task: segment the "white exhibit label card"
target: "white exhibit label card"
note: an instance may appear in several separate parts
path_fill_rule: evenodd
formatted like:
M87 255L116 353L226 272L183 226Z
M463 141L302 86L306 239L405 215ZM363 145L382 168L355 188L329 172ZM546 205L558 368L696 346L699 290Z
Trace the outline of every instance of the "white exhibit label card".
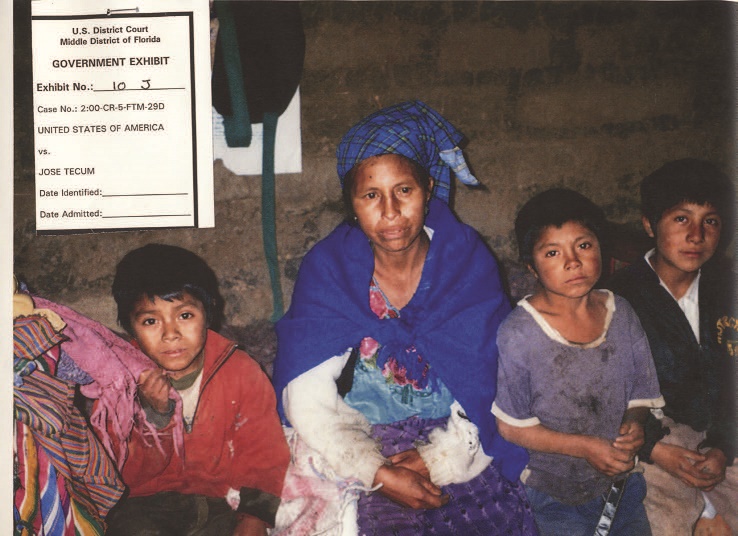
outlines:
M32 30L36 206L37 233L53 233L184 227L212 227L214 223L209 51L209 26L208 3L190 0L154 2L136 2L136 8L111 6L111 2L37 0L33 4Z

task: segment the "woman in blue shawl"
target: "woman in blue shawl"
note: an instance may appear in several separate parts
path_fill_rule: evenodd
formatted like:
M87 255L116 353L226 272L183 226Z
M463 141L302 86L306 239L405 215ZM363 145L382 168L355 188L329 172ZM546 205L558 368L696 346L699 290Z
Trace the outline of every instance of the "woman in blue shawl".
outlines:
M353 480L374 491L359 498L358 525L360 534L484 534L535 534L530 508L517 479L527 460L525 451L500 437L490 411L496 390L497 352L496 331L509 309L494 258L473 229L457 220L447 205L452 171L465 184L476 184L458 146L464 136L435 111L417 100L382 109L361 121L347 132L337 150L338 172L350 217L306 255L299 273L289 311L277 326L279 344L274 376L282 413L303 441L323 457L339 477Z

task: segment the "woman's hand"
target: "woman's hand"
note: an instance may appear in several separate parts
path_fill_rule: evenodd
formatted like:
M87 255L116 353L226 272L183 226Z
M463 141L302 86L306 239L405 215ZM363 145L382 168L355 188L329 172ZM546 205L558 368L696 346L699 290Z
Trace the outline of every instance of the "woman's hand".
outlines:
M267 536L267 526L265 522L255 517L241 513L238 517L238 522L231 536Z
M139 396L159 413L167 413L169 409L169 400L168 396L171 385L167 373L160 368L144 370L139 377L138 384L138 392Z
M389 459L393 466L397 466L404 467L413 471L430 480L430 475L429 470L424 461L416 449L410 449L391 456Z
M615 447L606 440L602 438L591 436L584 436L583 456L587 462L600 472L608 476L614 476L632 469L634 465L634 456L629 452Z
M419 473L402 466L382 465L375 475L374 486L381 483L382 487L378 491L390 499L404 506L416 509L426 509L435 508L445 505L449 499L449 495L442 495L441 489Z

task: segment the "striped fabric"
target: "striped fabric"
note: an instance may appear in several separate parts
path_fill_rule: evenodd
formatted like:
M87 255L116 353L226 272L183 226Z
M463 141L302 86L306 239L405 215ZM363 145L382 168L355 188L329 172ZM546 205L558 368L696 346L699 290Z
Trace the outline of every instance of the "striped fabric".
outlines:
M73 404L75 386L46 373L43 369L53 370L58 359L60 341L45 319L28 317L14 326L16 362L25 361L24 370L32 369L28 363L39 363L39 356L43 356L44 365L24 376L22 384L14 388L15 441L16 445L15 534L19 536L95 536L104 534L104 518L121 496L124 488L116 469L89 428L84 418Z
M51 376L46 375L40 371L27 377L23 385L14 388L14 418L25 423L34 430L46 436L58 436L62 433L70 413L70 408L67 404L49 403L49 401L66 400L74 396L73 387Z
M50 462L43 448L39 447L32 431L22 423L16 423L18 454L18 462L23 478L23 485L15 490L15 525L14 536L75 536L74 525L69 517L70 498L63 479L60 479L54 466Z
M103 519L122 494L123 486L116 473L114 466L91 436L87 438L89 431L84 424L71 426L67 430L78 430L85 439L92 439L87 445L96 445L86 449L84 444L77 445L77 450L65 450L69 444L80 440L77 433L59 443L32 430L23 423L17 422L19 429L16 438L18 444L21 485L16 491L15 505L21 521L16 526L16 534L103 536L104 529Z
M14 534L25 536L38 532L40 526L40 518L38 514L40 501L39 486L40 482L38 452L35 441L29 428L20 422L16 422L16 434L18 469L21 485L15 489L15 507L17 511L17 519ZM51 466L48 464L41 464L46 468Z
M42 355L53 347L67 339L62 333L56 332L49 321L45 318L41 316L30 316L28 317L21 317L14 319L13 335L14 349L14 357L17 359L25 359L32 360Z
M44 534L49 535L56 535L63 536L65 525L65 511L66 511L62 503L62 495L63 487L57 478L57 472L53 466L48 466L48 475L45 483L41 490L40 499L40 511ZM63 498L68 500L68 495Z
M461 182L468 185L479 185L478 181L469 171L459 146L464 137L459 131L437 112L420 101L408 101L380 110L367 117L351 128L343 138L337 149L337 169L342 188L344 178L354 165L369 157L384 154L398 154L415 161L428 171L435 181L434 195L445 202L449 201L452 170Z
M89 429L83 417L73 405L74 390L72 386L60 380L41 373L36 373L26 379L25 385L14 390L14 410L17 418L31 427L37 442L44 450L53 464L64 478L72 482L75 498L89 508L106 513L120 497L122 486L114 466Z
M23 384L22 376L29 374L38 368L50 374L56 374L56 362L47 351L67 339L63 334L56 332L50 322L42 316L29 316L14 319L13 338L15 385Z

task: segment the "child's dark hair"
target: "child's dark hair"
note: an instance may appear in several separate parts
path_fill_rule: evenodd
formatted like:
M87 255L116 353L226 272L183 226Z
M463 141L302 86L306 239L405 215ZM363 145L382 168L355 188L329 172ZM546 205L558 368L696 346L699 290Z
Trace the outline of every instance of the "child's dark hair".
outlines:
M141 298L146 297L152 300L156 297L169 301L182 298L183 293L186 292L201 302L205 310L208 326L217 329L221 320L222 299L218 291L217 278L206 262L190 251L179 247L161 244L149 244L126 254L117 266L112 288L112 292L118 308L118 322L127 332L132 333L130 315L135 305Z
M356 175L362 164L368 160L382 156L384 155L375 155L359 162L351 168L344 178L343 183L342 198L346 215L346 219L350 224L355 224L355 214L353 208L352 200ZM395 154L408 163L412 170L413 175L422 189L429 192L431 178L429 172L421 165L417 162L403 155ZM395 153L384 153L387 154L393 154Z
M520 261L528 265L533 265L533 247L545 229L552 226L559 227L568 222L578 222L594 232L603 249L605 240L606 222L603 212L600 208L580 193L571 190L560 188L556 188L539 193L526 202L517 215L515 221L515 232L518 245Z
M665 212L681 203L686 202L702 205L710 204L717 210L722 220L721 242L727 242L733 232L734 210L734 186L730 178L711 163L703 160L688 158L668 162L642 180L640 188L641 196L641 212L648 220L655 233L658 223Z

